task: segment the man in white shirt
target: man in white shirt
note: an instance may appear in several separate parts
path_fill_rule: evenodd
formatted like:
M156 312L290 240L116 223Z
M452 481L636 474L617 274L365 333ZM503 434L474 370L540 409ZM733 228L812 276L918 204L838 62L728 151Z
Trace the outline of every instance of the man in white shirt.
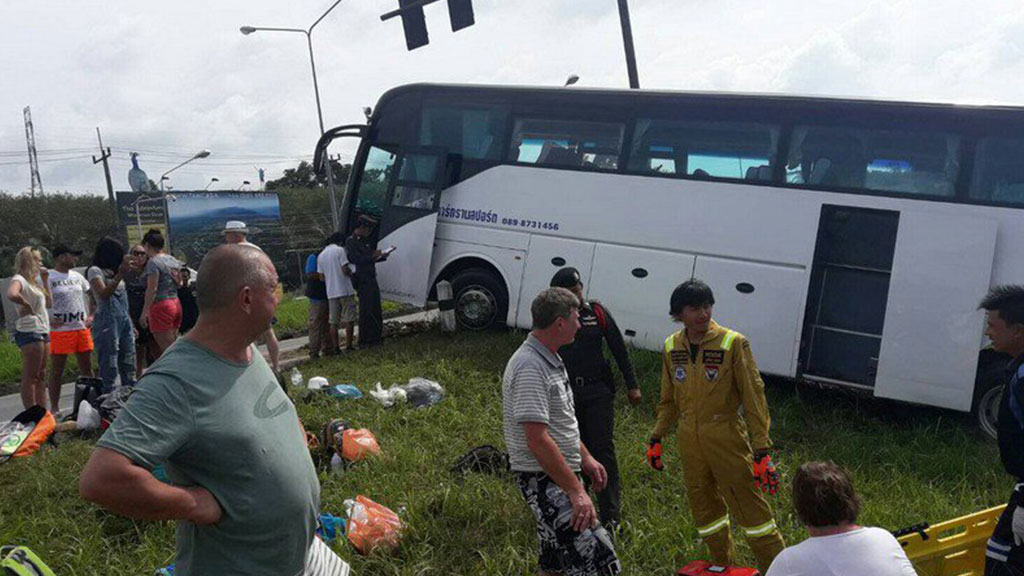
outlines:
M354 272L353 266L349 263L344 246L345 238L339 231L329 236L327 245L317 258L317 272L324 276L329 304L329 354L337 353L339 348L338 331L340 327L344 327L346 334L346 350L354 350L354 324L357 318L357 305L351 277Z
M916 572L896 538L884 529L860 526L855 523L860 510L861 502L846 471L834 462L807 462L798 469L793 481L793 502L798 516L811 538L785 549L775 558L765 576L917 576Z
M58 409L63 375L68 356L75 354L79 375L93 377L91 356L94 346L90 329L92 322L93 306L87 295L91 288L85 277L72 269L82 252L60 243L51 252L55 265L48 278L49 288L52 295L52 305L50 317L52 369L49 384L50 405L55 414Z

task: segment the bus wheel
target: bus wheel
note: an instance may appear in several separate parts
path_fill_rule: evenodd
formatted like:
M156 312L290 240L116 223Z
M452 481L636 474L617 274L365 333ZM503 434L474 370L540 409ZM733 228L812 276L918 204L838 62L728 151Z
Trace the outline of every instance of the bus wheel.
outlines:
M999 407L1002 397L1004 386L1000 385L995 385L990 387L976 400L975 413L980 427L987 435L994 439L997 437L997 424Z
M508 308L508 298L504 283L487 270L479 268L471 268L460 272L452 279L455 313L459 325L468 330L482 330L493 327L504 322Z
M979 360L979 366L976 381L975 395L973 403L973 412L981 429L994 440L997 436L997 429L998 413L1004 387L1005 367L1008 360L1006 356L983 350L982 356Z

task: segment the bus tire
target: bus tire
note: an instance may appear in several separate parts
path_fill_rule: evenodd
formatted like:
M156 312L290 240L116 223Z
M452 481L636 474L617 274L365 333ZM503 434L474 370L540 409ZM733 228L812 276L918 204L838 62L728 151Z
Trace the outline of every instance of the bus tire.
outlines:
M1005 382L1005 368L1008 361L1008 357L990 350L982 351L979 360L972 411L979 426L985 434L995 440L997 434L998 413Z
M503 325L507 316L508 308L508 293L503 281L490 271L480 268L471 268L458 272L452 279L455 313L457 322L462 328L473 331L485 330Z

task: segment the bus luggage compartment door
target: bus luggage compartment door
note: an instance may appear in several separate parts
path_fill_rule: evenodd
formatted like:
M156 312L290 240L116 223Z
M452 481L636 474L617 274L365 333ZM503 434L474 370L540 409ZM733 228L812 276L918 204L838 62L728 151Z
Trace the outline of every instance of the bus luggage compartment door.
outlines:
M570 266L578 270L585 290L589 283L594 254L595 244L591 242L585 242L538 235L533 235L530 239L520 293L516 325L523 328L530 328L532 324L531 304L539 293L550 286L550 282L554 274L563 267Z
M587 297L606 303L627 343L652 350L662 350L665 338L682 327L673 322L669 315L669 300L673 288L692 275L695 259L692 254L618 246L598 245L595 251L591 284L585 288Z
M889 290L875 389L876 396L966 411L971 408L976 369L984 322L984 313L976 308L990 285L998 223L985 218L957 215L902 211L900 219Z

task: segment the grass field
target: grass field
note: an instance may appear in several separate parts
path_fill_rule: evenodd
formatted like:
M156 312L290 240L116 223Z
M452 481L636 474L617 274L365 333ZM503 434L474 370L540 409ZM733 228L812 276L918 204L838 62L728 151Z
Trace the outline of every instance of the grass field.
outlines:
M386 346L302 366L304 376L326 375L332 382L354 383L365 391L379 380L385 386L419 375L436 380L447 389L445 400L430 409L384 408L368 397L353 402L321 398L297 406L308 429L317 430L336 416L374 431L385 454L377 460L357 464L345 472L321 474L323 510L343 515L343 501L360 493L396 510L404 506L409 529L396 554L361 557L345 541L334 546L359 575L522 575L536 572L536 546L532 518L511 479L471 474L460 486L448 472L453 462L468 449L483 444L502 446L500 376L506 361L524 337L523 333L462 333L452 337L432 332L389 342ZM809 459L832 459L850 468L865 504L861 522L893 529L924 521L936 522L1003 502L1013 483L1001 470L994 444L984 439L967 416L941 411L874 402L772 382L768 390L777 460L787 488L773 505L782 531L789 544L807 537L792 514L787 481L797 465ZM171 523L136 522L112 515L78 499L76 481L93 443L67 437L56 450L47 449L31 458L0 465L0 542L31 545L60 574L147 574L173 560L174 530ZM652 428L660 361L655 353L634 350L632 354L645 396L642 407L629 407L620 391L616 412L616 440L624 488L624 532L617 547L627 575L670 575L686 562L705 556L690 518L673 438L666 441L666 472L652 472L643 462L643 445ZM749 551L738 537L743 558L750 560Z
M307 335L309 303L307 299L296 297L294 293L285 295L282 299L277 312L278 321L276 332L279 338L283 339ZM4 331L0 330L0 395L18 393L21 374L21 356L19 350ZM65 373L65 380L70 381L76 377L77 367L75 360L70 358ZM384 301L381 306L385 316L400 310L400 305L389 301Z

